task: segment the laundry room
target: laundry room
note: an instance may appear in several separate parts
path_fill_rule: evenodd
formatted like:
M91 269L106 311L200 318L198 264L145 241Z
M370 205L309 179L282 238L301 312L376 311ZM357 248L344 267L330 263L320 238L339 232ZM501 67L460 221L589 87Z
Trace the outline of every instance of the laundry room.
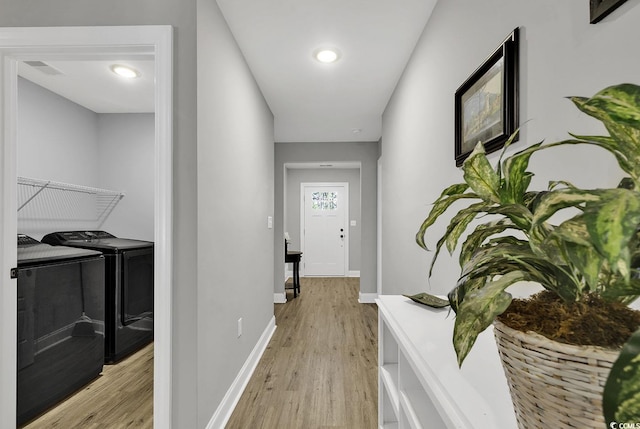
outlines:
M18 295L18 426L29 421L97 377L103 366L117 363L153 341L154 259L154 175L155 133L153 59L137 59L126 62L133 67L129 80L116 74L117 62L93 59L84 61L26 61L19 64L17 124ZM61 368L77 370L86 363L85 376L60 378Z

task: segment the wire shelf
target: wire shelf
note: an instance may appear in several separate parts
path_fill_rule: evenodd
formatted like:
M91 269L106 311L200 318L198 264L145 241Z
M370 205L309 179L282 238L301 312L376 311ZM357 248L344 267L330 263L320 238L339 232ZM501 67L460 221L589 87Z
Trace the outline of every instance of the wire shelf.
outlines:
M24 230L37 230L77 228L82 229L99 229L124 196L122 192L53 181L22 177L17 177L17 199L19 227Z

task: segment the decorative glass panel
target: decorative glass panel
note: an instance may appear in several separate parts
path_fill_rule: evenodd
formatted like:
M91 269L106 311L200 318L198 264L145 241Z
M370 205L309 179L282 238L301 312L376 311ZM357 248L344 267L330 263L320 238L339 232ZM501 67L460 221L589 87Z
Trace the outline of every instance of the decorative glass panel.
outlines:
M312 209L317 210L337 210L337 204L338 194L335 192L312 192Z

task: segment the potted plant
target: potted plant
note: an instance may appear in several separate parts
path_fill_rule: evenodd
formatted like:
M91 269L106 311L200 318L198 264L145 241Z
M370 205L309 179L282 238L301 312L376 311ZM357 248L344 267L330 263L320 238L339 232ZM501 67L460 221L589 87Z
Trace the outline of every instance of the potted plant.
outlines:
M640 209L640 86L623 84L604 89L592 98L570 97L581 111L601 121L609 132L608 136L579 136L549 144L537 143L507 157L505 151L516 135L507 142L495 168L487 158L480 142L462 166L464 182L447 187L436 201L416 236L417 243L426 250L425 234L438 218L456 202L471 201L453 215L444 235L437 242L429 276L443 245L452 253L459 246L461 273L458 283L447 297L456 315L453 339L459 365L463 363L479 334L492 324L507 377L516 376L509 382L519 427L552 427L560 422L574 420L593 425L593 421L602 422L601 395L608 372L622 345L640 324L640 315L626 306L640 295L640 281L633 273L633 261L638 261ZM566 181L551 182L547 190L529 190L533 173L527 170L531 156L542 150L574 144L595 145L612 154L627 177L617 188L581 189ZM506 288L522 280L540 283L544 291L526 300L513 300ZM587 334L600 332L599 338L569 338L582 326L586 326ZM574 379L558 362L564 355L571 366L580 368ZM561 348L550 352L553 362L539 360L551 342ZM569 392L580 391L574 403L559 405ZM521 361L522 348L534 350L534 356L525 357L536 369ZM553 223L551 218L561 212L566 220ZM481 215L492 215L482 224L474 221ZM581 364L596 362L595 369L585 369ZM559 366L560 374L549 374L551 369ZM537 326L529 327L530 319L538 319ZM612 334L613 328L623 328L617 336ZM524 393L518 390L522 385L527 389Z

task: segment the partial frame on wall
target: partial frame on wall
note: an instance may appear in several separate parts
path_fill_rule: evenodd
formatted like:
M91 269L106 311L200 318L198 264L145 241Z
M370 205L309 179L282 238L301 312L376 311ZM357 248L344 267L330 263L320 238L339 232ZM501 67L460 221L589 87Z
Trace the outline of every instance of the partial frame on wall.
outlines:
M519 121L519 30L517 27L489 57L455 92L455 158L456 166L460 167L479 141L483 141L486 152L490 153L501 149L509 138L517 129Z
M624 3L627 1L625 0L590 0L590 23L595 24L603 19Z

